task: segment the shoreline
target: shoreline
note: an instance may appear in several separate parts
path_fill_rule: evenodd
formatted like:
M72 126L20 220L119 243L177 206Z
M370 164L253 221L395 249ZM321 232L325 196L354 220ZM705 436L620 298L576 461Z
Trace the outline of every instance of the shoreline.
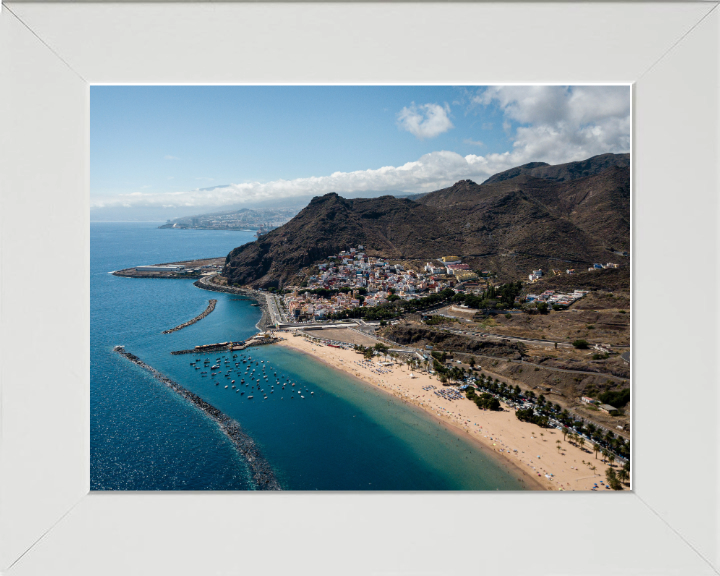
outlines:
M412 372L403 366L382 367L378 362L368 363L352 349L335 348L312 342L304 336L293 336L287 333L275 333L281 339L278 344L306 354L404 402L408 406L419 410L450 431L467 440L523 482L528 490L563 491L588 491L605 479L604 471L607 465L594 457L592 453L564 440L561 431L552 428L544 429L532 424L517 420L513 411L503 404L503 412L482 411L465 398L453 401L438 396L433 392L450 389L428 374ZM596 466L596 472L589 469L590 464Z
M269 321L269 314L267 310L267 301L263 293L247 288L243 288L223 286L218 286L209 282L212 276L198 279L192 284L201 289L217 292L222 292L241 296L256 301L262 312L262 316L255 326L258 331L265 331L272 326Z
M535 491L546 491L551 490L521 467L511 460L499 458L498 454L476 438L470 436L461 429L451 423L424 409L413 402L409 402L405 399L354 374L340 368L322 358L300 349L284 345L321 362L327 366L340 370L344 373L354 377L361 381L363 385L370 386L384 394L400 400L411 409L421 412L423 416L428 417L449 432L467 441L485 455L506 470L523 484L526 490Z

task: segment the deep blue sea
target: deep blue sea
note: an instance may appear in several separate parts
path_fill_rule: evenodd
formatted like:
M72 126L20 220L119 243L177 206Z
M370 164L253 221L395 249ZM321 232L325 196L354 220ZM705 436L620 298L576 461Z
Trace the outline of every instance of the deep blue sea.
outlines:
M199 358L215 360L228 353L170 356L172 350L187 349L200 344L244 339L257 332L255 325L261 316L257 306L229 294L209 292L194 287L192 280L131 279L112 276L110 271L141 265L226 255L231 249L255 239L250 232L157 229L158 223L91 223L91 489L97 490L255 490L244 460L213 420L142 370L111 350L118 344L236 420L255 441L285 490L523 490L517 479L466 440L449 431L417 409L302 354L274 346L251 348L239 357L250 357L257 376L264 360L268 385L261 376L268 399L256 391L254 400L248 400L249 386L243 396L228 386L231 380L222 375L203 377L190 363ZM167 335L160 333L193 318L205 309L210 298L218 299L216 310L194 325ZM305 399L281 389L276 380L295 382L304 392ZM249 381L242 363L237 371L232 363L231 379ZM275 384L274 393L268 393L269 384Z

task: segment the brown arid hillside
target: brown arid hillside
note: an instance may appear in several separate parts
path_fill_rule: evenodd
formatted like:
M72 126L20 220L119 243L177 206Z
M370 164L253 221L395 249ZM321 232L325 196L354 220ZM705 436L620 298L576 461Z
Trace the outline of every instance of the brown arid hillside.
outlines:
M431 345L445 351L484 355L518 360L522 359L525 352L525 346L519 342L500 342L479 338L459 336L417 323L402 323L391 326L383 330L383 336L402 345L424 346Z
M489 269L497 273L500 280L514 280L524 277L534 268L583 268L595 262L617 261L627 265L627 260L609 251L629 249L629 168L612 154L587 160L588 165L571 168L567 164L560 167L535 166L532 170L545 170L555 180L526 173L480 185L465 179L449 188L430 193L414 200L389 196L367 199L345 199L334 193L315 198L291 221L254 242L235 249L228 255L223 273L230 283L262 287L290 285L300 270L352 246L363 245L369 255L397 259L424 261L451 254L458 254L475 269Z
M612 167L630 168L630 155L606 153L585 160L556 165L552 165L542 162L529 163L494 175L482 184L490 184L513 178L520 175L528 175L543 179L551 180L559 182L573 180L593 175Z
M549 276L544 277L531 286L527 286L527 291L536 293L551 289L556 290L570 290L574 289L585 290L602 290L623 292L629 294L630 288L630 271L628 267L613 269L605 269L592 271L580 272L571 275Z

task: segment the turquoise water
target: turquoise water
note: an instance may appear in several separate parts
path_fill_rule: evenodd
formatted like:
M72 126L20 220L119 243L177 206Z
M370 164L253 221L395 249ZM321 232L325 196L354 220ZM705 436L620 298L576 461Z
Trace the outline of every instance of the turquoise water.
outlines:
M136 265L224 255L233 248L254 239L251 233L189 230L159 230L156 223L92 223L91 228L91 487L95 490L250 490L255 489L244 461L211 419L135 366L111 351L119 344L238 421L257 444L285 490L520 490L521 483L466 440L453 434L415 408L300 353L274 346L251 348L235 360L250 357L257 376L265 360L267 380L260 376L264 393L239 384L242 377L249 384L244 365L221 364L220 375L203 377L190 363L200 358L234 360L228 353L171 356L168 352L205 343L244 339L255 333L260 313L250 302L225 293L211 293L194 287L191 280L128 279L112 276L107 272ZM165 336L160 332L189 320L204 310L210 297L218 299L216 310L198 323ZM288 385L283 390L278 382L295 382L304 399ZM230 388L232 378L245 395ZM231 378L223 375L231 367Z

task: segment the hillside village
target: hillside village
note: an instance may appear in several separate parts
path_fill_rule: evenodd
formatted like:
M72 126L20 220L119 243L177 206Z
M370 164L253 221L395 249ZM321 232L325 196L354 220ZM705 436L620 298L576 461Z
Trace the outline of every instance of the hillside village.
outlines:
M479 294L492 284L492 271L473 271L459 256L451 255L427 261L423 267L404 264L380 257L368 256L363 245L357 245L323 260L300 286L289 286L285 289L284 304L289 318L298 321L322 321L334 314L347 310L380 306L396 300L410 301L451 288L456 292L471 294ZM544 303L557 306L569 306L589 292L575 289L571 291L546 290L539 294L527 294L523 298L517 297L516 303ZM543 270L534 270L530 276L529 285L543 276Z

